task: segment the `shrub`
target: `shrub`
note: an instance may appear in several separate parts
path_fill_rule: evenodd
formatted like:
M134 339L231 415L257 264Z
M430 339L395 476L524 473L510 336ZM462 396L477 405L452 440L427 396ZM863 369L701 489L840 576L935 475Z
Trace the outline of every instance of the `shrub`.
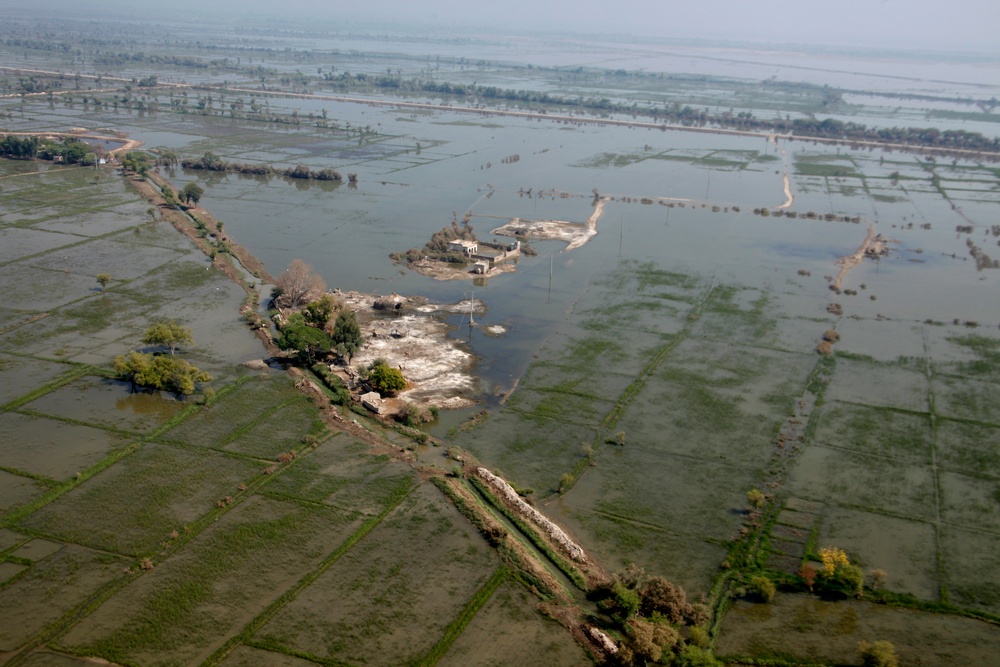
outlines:
M819 553L823 566L818 573L818 578L824 593L836 596L851 596L858 597L862 594L864 582L864 573L860 567L851 563L845 552L841 549L833 547L820 548Z
M805 563L800 569L797 574L802 578L804 584L805 584L811 592L816 581L817 573L815 566L810 563Z
M428 410L414 403L407 403L398 417L401 422L410 427L416 427L420 424L432 421L433 418Z
M617 581L612 588L612 597L613 611L623 618L628 618L636 614L640 608L641 600L638 592Z
M694 626L689 629L689 643L700 648L709 648L710 640L708 632L705 628L698 626Z
M336 373L332 372L326 364L319 362L310 367L313 372L333 394L330 399L333 404L340 405L349 405L351 401L351 394L341 378Z
M755 508L760 508L764 503L766 499L765 494L756 488L754 488L747 492L747 499L751 506Z
M131 382L133 386L139 386L157 390L168 390L180 395L188 395L194 392L197 383L203 383L212 380L211 376L186 361L170 356L157 356L136 352L132 352L127 355L120 355L114 358L113 367L119 379Z
M688 645L684 649L675 659L673 663L673 667L718 667L722 664L716 659L708 649L704 649L693 645Z
M401 371L397 369L389 367L384 360L376 360L369 369L367 380L373 389L384 395L391 395L405 388L407 383Z
M695 611L694 606L687 601L685 591L679 586L662 577L654 576L646 580L640 588L642 599L642 613L648 616L659 614L672 624L679 624L692 621Z
M862 665L865 667L898 667L898 658L892 642L882 640L869 643L865 641L860 642L859 648L862 658Z
M574 476L569 473L564 473L560 479L559 493L564 493L568 491L572 486L575 480Z
M774 583L766 577L762 576L755 576L750 579L749 590L755 597L766 603L772 602L776 594L776 588Z

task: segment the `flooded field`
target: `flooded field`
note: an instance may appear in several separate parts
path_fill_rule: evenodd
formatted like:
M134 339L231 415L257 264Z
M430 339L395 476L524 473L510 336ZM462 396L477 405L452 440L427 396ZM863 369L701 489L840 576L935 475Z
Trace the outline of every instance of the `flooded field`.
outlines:
M566 529L607 576L635 568L669 579L710 609L702 642L724 659L859 665L858 641L889 640L905 664L989 664L1000 623L1000 569L993 554L1000 534L1000 267L1000 172L990 156L933 155L759 134L749 136L606 124L637 115L503 102L469 113L466 99L433 92L347 89L333 72L414 77L439 53L438 79L586 97L596 92L644 106L680 101L721 112L734 105L762 116L815 114L827 84L855 91L832 106L829 116L871 124L914 125L996 134L997 116L953 100L968 95L987 100L1000 86L971 63L955 61L947 90L916 104L928 84L902 75L922 65L858 58L834 65L802 61L811 83L768 89L756 80L782 64L782 54L651 47L633 57L664 70L682 53L691 78L573 68L582 47L569 39L528 50L484 42L480 64L466 63L462 44L365 42L365 53L276 32L272 50L219 50L250 64L117 63L85 66L110 80L157 75L163 85L94 92L69 80L54 94L0 96L0 126L7 133L107 128L184 159L338 170L357 182L251 176L166 165L155 168L178 189L193 182L205 189L199 204L275 276L296 258L314 265L332 289L376 295L422 295L437 303L482 302L473 326L461 308L439 316L475 362L473 409L442 413L419 435L328 404L283 372L241 366L268 354L238 314L247 292L149 206L135 181L109 166L81 167L44 161L0 160L0 531L0 620L0 654L0 664L75 665L90 656L125 665L590 664L603 655L582 637L576 613L627 642L632 631L616 626L561 573L554 593L528 578L465 509L428 482L468 456L504 477L532 504ZM585 224L602 200L596 235L576 248L557 240L532 240L513 271L440 282L389 257L423 246L438 229L464 218L483 242L512 219ZM113 357L139 348L147 325L174 318L194 333L182 354L213 377L196 396L135 392L111 371ZM861 599L835 601L814 593L803 568L830 546L841 548L866 577ZM3 45L0 66L53 71L69 67L58 53ZM758 576L778 586L773 603L756 602L749 583ZM849 258L878 234L888 252ZM179 50L203 61L210 55L190 43ZM498 113L531 109L535 117Z

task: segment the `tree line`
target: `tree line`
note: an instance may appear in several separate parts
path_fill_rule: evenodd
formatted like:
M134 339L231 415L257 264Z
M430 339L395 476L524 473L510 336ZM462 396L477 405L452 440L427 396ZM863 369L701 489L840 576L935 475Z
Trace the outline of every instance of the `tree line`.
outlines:
M684 125L709 124L722 127L780 133L791 133L796 136L853 141L867 141L902 144L921 147L950 148L988 152L1000 152L1000 137L989 138L980 133L961 130L940 130L936 128L872 128L860 123L846 122L831 118L780 118L766 119L755 117L750 111L714 113L678 103L661 106L641 107L636 103L615 102L606 97L559 96L536 90L520 90L473 84L460 84L415 78L408 79L397 76L342 73L331 81L343 89L360 84L401 91L432 93L489 100L505 100L533 104L585 109L602 112L650 116L655 120L669 121Z
M206 153L199 159L185 159L181 161L181 166L185 169L200 170L229 173L238 173L248 175L269 176L278 175L290 178L323 181L342 181L343 177L337 170L326 168L318 170L311 170L303 165L287 168L282 168L260 163L238 163L226 161L211 153ZM348 174L350 182L356 182L356 174Z
M13 135L7 135L0 142L0 156L15 159L34 159L55 160L60 157L65 163L73 164L92 165L96 164L98 159L96 149L82 141L71 137L60 141L35 136L21 137Z

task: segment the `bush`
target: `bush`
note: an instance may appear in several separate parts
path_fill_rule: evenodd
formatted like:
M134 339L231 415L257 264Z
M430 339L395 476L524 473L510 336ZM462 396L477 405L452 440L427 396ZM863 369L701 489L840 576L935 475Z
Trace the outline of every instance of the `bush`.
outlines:
M113 367L119 379L129 381L132 385L157 390L168 390L180 395L188 395L194 392L196 384L210 381L212 376L186 361L172 356L157 356L136 352L132 352L127 355L120 355L114 358Z
M565 473L560 477L559 493L564 493L568 491L572 486L575 480L574 476L569 473Z
M776 588L774 583L766 577L762 576L755 576L750 579L748 590L757 598L766 603L772 602L776 594Z
M869 643L865 641L860 642L859 647L862 658L862 665L865 667L898 667L898 658L892 642L882 640Z
M704 628L699 626L694 626L689 629L689 643L700 648L708 648L710 644L710 639L708 631Z
M820 549L820 556L823 566L818 573L818 579L823 593L837 597L860 597L862 593L864 584L864 573L860 567L852 563L842 549L829 547Z
M673 663L674 667L719 667L722 665L712 654L708 649L703 649L689 644L675 659Z
M421 424L432 421L433 417L431 416L430 411L414 403L407 403L403 411L399 414L398 419L407 426L416 427Z
M326 364L320 362L313 365L311 369L314 373L332 393L331 402L337 405L349 405L351 401L351 394L341 378L335 373L330 370Z
M869 572L870 586L872 590L878 590L884 587L887 579L888 575L883 569L874 569Z
M623 583L615 583L612 588L612 595L613 611L622 617L627 619L637 613L641 604L641 600L638 592L625 586Z
M389 367L384 360L376 360L369 369L367 380L373 389L384 395L391 395L405 388L407 383L401 371L397 369Z
M752 507L759 509L764 503L766 499L765 494L756 488L754 488L747 492L747 500Z
M643 614L649 616L656 614L661 615L672 624L693 623L696 619L696 608L687 601L684 589L660 576L652 576L641 585L642 607Z

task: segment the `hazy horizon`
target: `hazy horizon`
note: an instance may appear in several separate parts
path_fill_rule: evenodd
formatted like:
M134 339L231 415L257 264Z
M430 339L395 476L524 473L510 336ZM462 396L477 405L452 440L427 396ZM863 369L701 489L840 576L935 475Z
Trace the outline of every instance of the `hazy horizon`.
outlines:
M120 13L124 19L147 15L155 23L177 17L194 18L196 14L227 17L234 23L268 17L292 22L310 18L320 29L333 29L341 21L345 27L392 30L452 31L466 28L474 30L630 34L650 38L725 41L771 45L839 46L926 51L1000 52L995 26L1000 24L1000 3L987 0L956 0L946 6L921 0L845 0L835 3L782 0L753 1L729 0L703 0L697 4L671 0L655 3L639 0L622 0L616 4L551 0L543 3L515 0L500 4L463 0L439 0L418 4L396 0L371 0L362 6L332 5L315 0L287 0L279 5L261 0L217 0L209 4L192 0L178 0L166 11L162 8L145 9L125 0L40 0L30 7L0 9L0 15L6 12L64 17L93 15L108 18L108 12Z

